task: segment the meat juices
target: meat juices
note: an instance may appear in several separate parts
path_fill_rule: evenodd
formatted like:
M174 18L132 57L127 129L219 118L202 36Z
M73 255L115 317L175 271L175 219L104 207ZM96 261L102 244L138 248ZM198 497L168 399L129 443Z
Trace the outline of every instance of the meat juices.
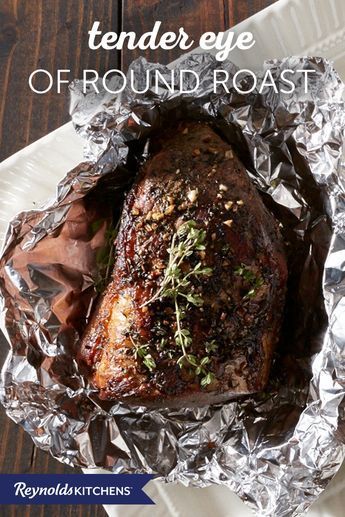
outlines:
M274 348L279 336L286 289L287 269L282 240L276 220L267 210L242 165L230 147L206 123L185 122L176 130L165 133L155 139L151 157L142 168L126 200L115 245L116 255L112 278L90 321L82 340L79 361L87 369L90 382L99 392L99 398L155 407L198 406L221 402L234 397L263 390L268 379Z

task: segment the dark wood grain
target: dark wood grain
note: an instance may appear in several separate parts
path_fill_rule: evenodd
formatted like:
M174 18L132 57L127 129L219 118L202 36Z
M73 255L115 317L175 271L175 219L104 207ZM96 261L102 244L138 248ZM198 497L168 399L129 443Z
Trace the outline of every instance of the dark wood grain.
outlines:
M162 21L161 32L170 31L176 31L182 26L194 41L194 47L198 46L198 41L201 35L207 31L219 32L228 29L250 16L274 3L277 0L165 0L122 0L122 30L135 32L141 34L152 29L153 25L156 20ZM146 59L167 64L180 56L181 52L177 47L169 51L158 49L145 52ZM126 70L132 60L143 54L141 50L124 50L121 54L122 69Z
M122 26L124 31L132 31L141 34L152 29L155 21L158 20L162 22L160 34L167 31L177 31L181 25L189 35L195 42L194 47L197 47L197 42L201 34L209 30L219 31L224 29L225 25L223 0L172 0L168 1L156 0L140 0L137 2L123 0L123 5L127 7L122 10ZM180 49L176 48L168 51L160 49L145 51L145 58L151 61L159 61L162 63L169 63L178 57L181 53ZM125 50L122 53L122 66L123 70L127 69L130 62L140 55L144 55L142 50Z
M87 31L91 28L93 20L102 20L102 26L107 30L119 30L119 1L97 0L0 0L0 90L1 94L0 103L0 161L69 120L68 109L68 90L65 84L61 94L57 94L55 89L43 95L33 93L28 86L28 79L31 72L39 68L45 69L56 76L56 69L71 69L69 76L72 79L81 75L83 69L96 69L101 73L109 69L118 67L120 58L119 51L89 51ZM38 89L46 84L43 78L35 83Z
M271 4L273 0L75 0L0 0L0 161L56 128L68 120L68 100L67 89L60 95L53 91L44 95L33 94L28 86L28 75L37 68L45 68L53 73L58 67L71 69L71 77L79 77L84 68L99 70L100 74L110 68L127 67L131 60L138 56L137 51L123 51L121 55L115 51L89 51L87 33L94 20L101 20L102 30L133 30L140 34L151 29L155 20L162 20L162 31L175 30L182 26L196 42L202 33L208 30L216 31L225 30ZM1 409L0 416L0 472L69 473L75 470L61 464L46 453L34 448L30 437L18 426L13 423ZM1 516L10 517L63 517L98 517L106 515L101 506L31 506L16 508L10 506L1 508ZM145 58L166 63L178 57L179 50L168 51L150 51L145 54ZM2 365L8 349L5 339L0 334L0 361Z

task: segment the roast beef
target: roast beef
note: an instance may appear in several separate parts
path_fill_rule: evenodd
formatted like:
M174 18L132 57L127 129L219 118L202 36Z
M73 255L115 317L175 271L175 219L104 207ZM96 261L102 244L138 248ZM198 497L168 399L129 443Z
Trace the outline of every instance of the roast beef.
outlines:
M184 122L176 129L152 137L151 156L139 172L136 182L127 196L115 245L115 261L112 278L90 321L82 341L79 360L101 399L125 401L130 404L163 407L200 406L263 390L268 379L274 349L279 336L286 289L287 269L282 240L276 220L266 208L233 149L205 123Z

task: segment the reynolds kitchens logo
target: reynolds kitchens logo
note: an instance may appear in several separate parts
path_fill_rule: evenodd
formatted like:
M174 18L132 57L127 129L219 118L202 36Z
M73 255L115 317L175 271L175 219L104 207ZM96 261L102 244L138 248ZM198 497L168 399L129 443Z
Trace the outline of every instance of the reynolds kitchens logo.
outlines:
M142 474L126 474L122 475L112 474L60 474L0 474L1 489L0 494L0 504L122 504L155 504L141 489L152 479L152 475Z
M63 484L59 483L54 486L32 486L27 484L26 482L21 481L14 483L15 495L17 497L21 497L27 499L34 499L38 496L94 496L98 497L103 495L108 496L130 496L134 487L130 486L72 486L68 483Z

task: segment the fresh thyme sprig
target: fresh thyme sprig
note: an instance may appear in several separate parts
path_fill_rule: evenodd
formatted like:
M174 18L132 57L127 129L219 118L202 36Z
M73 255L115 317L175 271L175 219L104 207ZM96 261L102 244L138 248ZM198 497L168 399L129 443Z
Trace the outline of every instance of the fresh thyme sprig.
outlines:
M136 345L135 348L135 358L139 357L141 358L143 363L149 370L149 371L153 371L156 367L156 365L155 361L150 352L149 346L147 345Z
M255 295L257 290L264 284L264 280L261 275L257 275L249 268L244 264L242 264L234 270L235 274L242 277L250 286L249 290L243 298L251 298Z
M98 273L98 278L96 279L95 286L98 293L102 293L104 290L110 278L112 268L114 264L115 258L114 250L115 246L114 242L118 232L118 224L114 227L110 227L106 230L105 235L105 243L103 247L99 250L96 256L96 261ZM101 222L97 220L92 229L94 231Z
M199 362L196 356L188 353L188 349L192 343L192 338L189 329L183 326L183 321L186 315L188 308L192 305L200 308L203 304L203 298L198 294L191 291L192 287L191 279L212 275L212 268L202 266L200 262L187 272L182 270L182 263L196 252L205 250L205 244L206 232L196 227L195 221L191 220L181 225L177 231L173 236L171 244L168 249L169 255L168 263L159 290L142 306L150 304L159 299L168 298L173 300L176 325L176 330L174 336L175 343L181 348L182 352L176 363L182 368L185 364L193 367L196 375L203 375L200 384L205 387L212 382L215 377L213 373L208 371L206 367L211 361L210 356L205 356ZM216 349L213 341L213 345L206 343L205 349L208 354Z
M156 364L154 359L150 351L150 349L148 345L137 345L134 341L132 337L130 335L130 338L134 347L134 356L136 360L139 356L141 358L143 363L149 370L149 371L153 371L156 367Z
M196 251L205 251L205 243L206 231L196 228L196 223L191 220L181 225L177 231L173 236L170 248L168 248L169 256L168 264L165 271L164 277L159 289L152 298L145 302L144 306L149 304L158 299L166 297L170 298L174 298L178 295L182 296L189 302L197 306L201 306L203 302L201 297L196 294L186 293L184 289L191 285L190 281L191 277L208 276L212 275L212 269L207 267L203 268L201 263L198 263L192 270L187 273L183 273L181 269L182 262Z

